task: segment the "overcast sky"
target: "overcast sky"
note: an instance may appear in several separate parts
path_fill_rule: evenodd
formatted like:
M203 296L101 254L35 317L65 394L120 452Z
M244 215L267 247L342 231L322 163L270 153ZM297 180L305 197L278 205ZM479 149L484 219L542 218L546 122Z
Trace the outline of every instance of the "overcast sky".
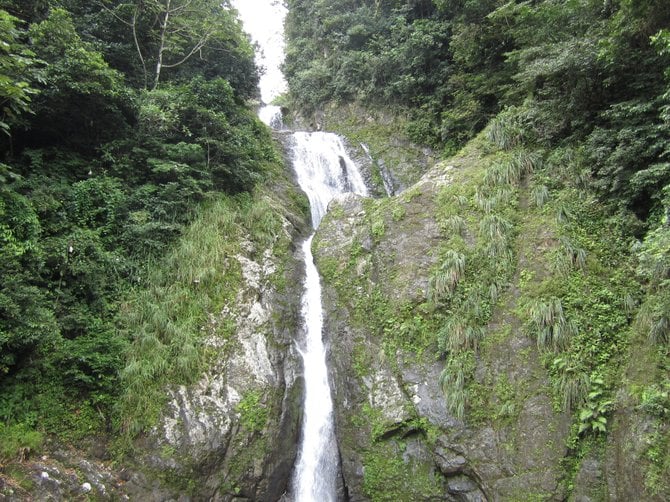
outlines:
M286 91L286 83L279 67L283 59L284 50L283 27L286 10L281 0L232 0L233 6L238 10L245 29L259 45L262 50L257 55L257 63L266 70L260 81L261 96L264 103L268 104L276 97Z

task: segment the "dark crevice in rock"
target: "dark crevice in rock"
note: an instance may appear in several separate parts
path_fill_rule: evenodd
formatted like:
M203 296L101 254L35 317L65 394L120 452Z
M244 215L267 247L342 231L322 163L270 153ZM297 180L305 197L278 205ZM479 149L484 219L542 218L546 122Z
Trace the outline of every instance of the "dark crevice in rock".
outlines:
M342 456L340 450L338 446L338 478L337 485L338 483L337 492L337 498L338 502L350 502L349 487L347 486L342 467Z
M458 501L476 502L489 500L480 477L469 463L465 452L445 445L439 441L433 451L433 457L437 466L447 481L448 490L450 494L455 496Z

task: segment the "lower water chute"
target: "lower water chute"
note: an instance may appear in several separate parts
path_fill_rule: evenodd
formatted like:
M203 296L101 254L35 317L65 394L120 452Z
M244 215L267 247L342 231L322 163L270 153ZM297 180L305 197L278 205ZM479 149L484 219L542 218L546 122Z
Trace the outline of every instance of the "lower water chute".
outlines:
M302 245L305 264L305 281L302 302L302 312L305 340L300 350L303 359L305 387L302 436L293 482L293 495L296 502L330 502L336 499L338 467L338 457L333 418L333 406L327 368L326 349L323 339L323 316L320 279L311 254L313 234ZM307 133L294 133L291 148L291 158L298 182L310 200L313 228L317 228L327 209L328 204L334 196L348 191L366 195L367 191L359 170L347 154L340 137L334 134L321 132Z
M338 468L338 460L333 421L333 406L327 372L326 351L321 335L323 326L320 279L311 253L312 235L303 244L302 248L305 259L305 285L302 303L302 315L306 333L304 345L300 350L303 360L305 384L305 392L301 443L294 479L294 495L296 501L322 501L326 502L334 500L335 484Z

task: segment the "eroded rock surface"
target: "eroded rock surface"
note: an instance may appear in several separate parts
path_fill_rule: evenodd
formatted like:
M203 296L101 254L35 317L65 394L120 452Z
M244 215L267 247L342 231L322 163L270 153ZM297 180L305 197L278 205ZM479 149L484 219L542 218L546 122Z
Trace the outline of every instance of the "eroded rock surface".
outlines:
M547 378L536 351L513 317L513 305L501 305L491 318L491 331L506 325L507 333L491 349L481 351L476 363L475 383L487 390L492 407L501 399L494 389L501 380L517 395L505 419L485 416L460 420L448 411L439 379L445 363L428 350L416 353L411 347L389 341L401 330L413 331L412 324L426 307L431 274L440 259L436 252L445 235L437 215L441 189L452 181L459 164L439 164L407 191L388 201L369 201L349 194L334 201L318 232L315 255L324 279L326 333L329 343L337 428L345 480L352 501L393 495L399 500L451 500L455 501L522 500L524 496L562 499L560 460L566 455L565 441L569 423L565 415L553 410Z
M262 501L277 500L286 489L295 458L298 440L302 388L300 362L294 341L299 326L300 268L298 257L294 256L285 263L283 283L288 284L280 293L275 286L279 258L273 248L258 249L250 242L244 241L239 254L227 259L236 261L241 270L242 284L235 299L220 312L211 316L206 341L212 352L212 363L196 384L169 389L170 400L158 424L146 439L148 452L142 460L149 468L149 472L185 483L190 490L196 482L196 498L219 500L246 499ZM283 229L297 239L297 230L286 220ZM228 329L219 328L227 323Z

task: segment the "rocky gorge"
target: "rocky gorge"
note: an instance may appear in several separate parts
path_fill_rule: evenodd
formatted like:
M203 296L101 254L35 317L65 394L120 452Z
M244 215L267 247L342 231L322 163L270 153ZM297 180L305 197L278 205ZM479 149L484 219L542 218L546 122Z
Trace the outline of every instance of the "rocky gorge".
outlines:
M539 208L532 200L532 177L514 183L503 207L481 196L490 188L486 176L509 152L496 146L486 131L455 157L433 164L412 184L393 197L367 198L351 194L336 197L315 237L313 251L324 285L324 339L327 343L337 439L342 471L341 500L437 500L460 501L507 500L632 500L645 493L644 500L664 500L665 492L648 493L649 440L666 427L640 405L633 392L646 381L653 356L632 342L639 356L633 360L625 350L618 357L632 362L613 368L622 383L613 393L608 435L593 441L576 432L574 418L561 401L554 368L555 353L548 354L529 333L528 301L557 279L566 282L551 262L563 244L551 203ZM81 452L56 451L31 464L35 498L42 500L279 500L287 492L297 452L303 385L296 341L302 268L298 245L309 228L304 200L290 180L274 186L270 204L281 218L281 230L269 247L243 239L237 253L223 258L240 275L234 302L204 325L211 363L196 384L167 389L170 397L157 425L136 446L134 462L121 471ZM461 388L444 378L449 353L438 335L447 315L467 316L456 303L474 297L481 311L475 314L482 328L476 342L455 342L450 353L463 349ZM511 223L505 245L512 249L509 265L499 270L480 222L500 210ZM436 298L435 276L449 256L450 247L469 254L462 272L453 291ZM462 415L449 404L448 392L468 391ZM375 180L375 163L361 161L365 178ZM601 270L596 253L589 256L591 271ZM365 159L360 147L349 145L354 158ZM466 289L470 295L456 297L456 288ZM589 445L576 456L579 441ZM6 500L23 500L4 491Z
M512 112L501 112L457 153L445 154L414 143L407 135L406 117L389 109L334 103L308 113L283 107L283 121L272 119L274 145L284 153L283 171L252 193L254 208L234 222L215 218L197 231L211 233L222 247L206 277L187 278L193 289L203 280L216 282L224 306L206 311L207 322L199 328L206 363L192 383L164 387L165 400L152 426L126 441L116 457L112 437L92 438L75 449L54 440L43 453L22 463L22 486L0 486L0 500L280 501L317 500L297 495L295 472L304 436L306 377L303 358L307 328L302 311L307 253L300 248L313 230L314 217L296 171L295 140L284 121L315 145L323 130L339 133L347 152L335 156L331 187L336 193L313 236L311 251L321 280L322 330L332 402L335 443L329 452L337 465L332 498L339 501L565 501L586 502L670 499L668 393L661 382L667 373L667 347L651 345L638 317L645 300L636 254L642 245L626 234L576 172L576 160L522 142L524 121ZM353 159L368 189L345 194L351 174L344 157Z

